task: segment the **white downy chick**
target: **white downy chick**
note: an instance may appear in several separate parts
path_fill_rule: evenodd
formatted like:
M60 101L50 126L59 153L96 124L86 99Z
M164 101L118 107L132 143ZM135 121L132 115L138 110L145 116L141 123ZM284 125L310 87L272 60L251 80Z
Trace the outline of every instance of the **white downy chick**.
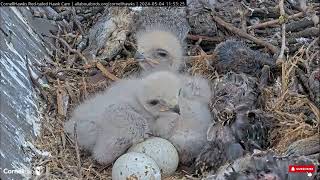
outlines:
M71 119L65 125L65 131L70 134L74 134L74 126L76 123L77 141L81 147L92 152L93 157L100 163L105 164L111 164L115 159L121 155L132 145L139 142L145 138L147 133L150 133L150 128L156 119L171 113L179 114L178 97L181 85L180 80L176 74L164 71L160 71L151 74L141 79L122 80L117 82L103 93L98 95L93 98L86 101L77 107L74 112Z

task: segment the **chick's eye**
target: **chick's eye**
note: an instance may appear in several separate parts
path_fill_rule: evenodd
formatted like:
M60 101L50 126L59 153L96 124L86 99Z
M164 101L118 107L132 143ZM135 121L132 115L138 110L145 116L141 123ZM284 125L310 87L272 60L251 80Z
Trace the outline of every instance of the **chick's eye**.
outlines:
M148 105L149 104L153 106L157 105L158 103L159 105L159 100L155 99L148 101Z
M164 52L158 52L158 55L161 57L166 57L168 55Z
M163 57L167 57L168 53L166 50L162 49L157 49L156 51L158 56Z

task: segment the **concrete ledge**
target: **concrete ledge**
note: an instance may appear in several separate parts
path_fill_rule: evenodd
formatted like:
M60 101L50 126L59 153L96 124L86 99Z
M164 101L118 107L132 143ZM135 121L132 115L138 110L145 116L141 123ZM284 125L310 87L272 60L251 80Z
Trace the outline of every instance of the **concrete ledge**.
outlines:
M0 97L0 179L29 179L32 172L30 164L32 154L29 153L32 139L40 133L39 110L39 100L33 88L26 66L25 57L28 56L29 62L36 62L41 64L44 58L49 59L47 46L40 36L41 33L47 32L55 27L50 22L42 19L34 19L31 14L28 7L0 7Z

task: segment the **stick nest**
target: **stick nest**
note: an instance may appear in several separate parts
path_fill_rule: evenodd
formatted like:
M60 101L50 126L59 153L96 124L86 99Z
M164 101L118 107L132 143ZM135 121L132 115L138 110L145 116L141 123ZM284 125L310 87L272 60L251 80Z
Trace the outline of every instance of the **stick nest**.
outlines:
M42 65L33 65L41 74L40 78L48 81L45 85L38 83L40 79L33 79L41 96L45 101L44 109L42 117L42 130L41 134L34 143L39 150L49 152L51 156L36 156L33 160L33 167L43 167L41 176L35 178L56 179L111 179L111 167L106 167L95 162L87 152L79 151L79 147L65 134L63 128L64 122L70 118L70 114L77 105L94 94L107 88L115 81L132 75L140 71L138 64L131 56L134 52L135 44L129 37L124 43L121 51L112 61L94 60L85 62L84 57L80 51L76 50L78 40L82 32L88 32L88 28L92 26L102 14L103 9L94 9L92 16L87 13L82 23L86 28L80 29L79 23L76 22L78 11L64 8L57 8L57 13L71 11L68 21L79 25L69 29L64 25L59 25L59 29L53 37L54 51L52 55L52 61L48 60ZM262 94L265 100L263 110L273 115L276 121L276 126L270 133L271 149L282 154L292 142L311 136L319 132L320 119L319 108L309 99L308 94L302 94L295 86L301 86L297 81L296 70L300 64L306 65L315 59L318 45L308 46L298 44L300 48L293 53L289 54L288 58L280 65L280 75L277 81L264 89ZM210 50L205 52L201 49L202 41L212 50L212 38L193 35L189 42L191 52L187 66L186 71L193 75L200 74L211 80L219 76L207 61L216 59ZM180 169L174 176L164 179L185 179L189 176L187 172ZM219 31L226 32L225 35L229 35L226 29L222 28ZM226 39L226 36L221 35L220 40ZM197 40L200 45L192 45Z

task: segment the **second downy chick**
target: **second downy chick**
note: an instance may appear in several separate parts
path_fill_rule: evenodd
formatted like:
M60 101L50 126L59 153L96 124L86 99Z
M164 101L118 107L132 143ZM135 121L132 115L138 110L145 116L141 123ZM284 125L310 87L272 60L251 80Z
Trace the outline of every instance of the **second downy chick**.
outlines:
M179 94L179 99L180 115L172 114L166 114L169 116L163 116L157 119L154 125L154 131L155 135L156 135L169 140L176 147L178 151L181 164L189 166L193 163L196 158L207 141L206 134L207 129L211 123L211 116L208 105L208 101L210 98L210 88L207 81L200 77L196 77L186 76L180 75L181 81L183 81L183 85L181 90Z

